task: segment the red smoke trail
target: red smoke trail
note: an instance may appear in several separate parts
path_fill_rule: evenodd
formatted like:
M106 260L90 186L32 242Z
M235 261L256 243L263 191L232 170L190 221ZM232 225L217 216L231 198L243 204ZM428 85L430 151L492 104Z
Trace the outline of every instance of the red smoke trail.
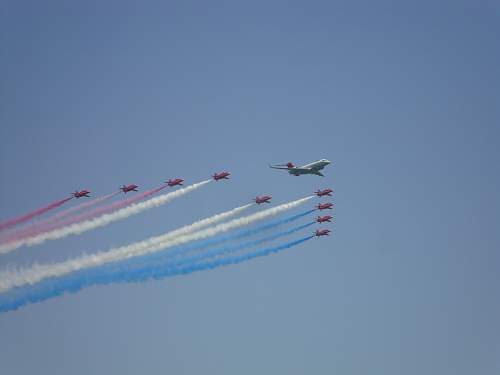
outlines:
M0 243L14 242L28 237L32 237L42 233L49 232L53 230L79 222L91 219L114 211L130 205L157 193L168 186L163 184L163 186L150 190L138 195L101 207L96 208L86 213L64 219L50 225L45 226L39 230L38 228L28 233L15 234L5 240L1 240Z
M24 215L7 221L0 224L0 230L3 230L25 222L48 211L56 208L60 206L73 198L74 197L70 197L53 203L45 207L38 209L34 211Z
M97 198L91 200L85 201L75 206L66 209L49 217L39 221L35 222L29 226L21 229L16 232L11 234L5 239L0 240L0 242L8 242L16 238L24 238L32 236L45 231L47 226L54 223L59 222L65 217L82 210L86 209L104 202L108 200L121 193L121 191L117 191L110 194Z
M71 218L68 220L64 220L58 223L57 227L61 227L78 222L91 219L98 216L117 210L135 203L155 194L164 189L167 185L162 186L134 196L124 200L116 202L106 206L97 208L87 213Z
M42 221L40 221L35 225L39 226L44 225L48 223L56 221L60 221L64 217L68 216L71 214L102 203L108 200L121 193L121 191L117 191L110 194L88 201L83 202L77 206L71 207L52 216Z

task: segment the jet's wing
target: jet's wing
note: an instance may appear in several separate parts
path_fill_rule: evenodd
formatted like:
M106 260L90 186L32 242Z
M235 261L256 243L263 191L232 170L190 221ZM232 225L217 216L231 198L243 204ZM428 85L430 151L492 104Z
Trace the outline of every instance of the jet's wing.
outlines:
M314 171L317 171L322 169L326 166L322 165L318 165L314 166L310 167L312 168L308 168Z
M324 176L321 172L317 171L312 172L316 175L324 177Z
M312 170L309 168L305 168L299 167L301 168L291 168L290 171L294 173L298 173L303 174L311 173Z

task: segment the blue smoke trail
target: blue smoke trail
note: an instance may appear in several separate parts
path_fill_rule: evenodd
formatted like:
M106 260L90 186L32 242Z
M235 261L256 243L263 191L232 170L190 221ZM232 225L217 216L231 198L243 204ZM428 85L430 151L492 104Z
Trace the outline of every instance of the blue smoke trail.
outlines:
M13 296L4 295L0 297L0 312L6 312L11 311L30 303L40 302L63 294L67 292L71 293L75 293L86 287L94 285L103 285L118 282L141 282L153 279L160 279L177 275L183 275L201 271L239 263L256 258L279 252L300 244L314 237L310 235L303 238L280 245L245 254L217 259L207 262L190 264L183 267L164 267L161 265L155 265L135 270L124 270L116 273L102 272L101 266L90 270L85 270L60 278L48 279L37 284L31 287L25 287L14 290Z
M317 210L313 209L298 214L281 219L249 229L239 231L233 234L195 242L180 246L167 251L163 253L157 253L156 256L160 258L170 258L181 255L193 250L201 250L213 245L217 245L232 240L237 240L248 237L255 234L278 227L297 220ZM152 256L151 259L155 259Z
M204 252L188 257L177 259L171 259L168 253L148 255L137 258L128 259L128 260L113 264L102 266L103 267L107 267L107 272L121 272L126 266L131 266L135 269L140 268L147 267L152 264L164 267L177 267L184 264L193 263L202 260L213 258L218 256L236 252L243 249L260 245L294 233L311 226L315 222L310 222L257 240L249 241L238 244L229 245Z
M153 261L157 262L164 261L171 258L184 255L193 250L202 250L210 246L224 243L233 240L237 240L248 237L255 234L278 227L297 220L315 211L315 208L301 213L267 223L254 228L241 230L236 233L205 240L198 241L184 245L178 246L169 250L155 253L148 254L147 256L135 257L123 260L118 263L114 263L103 266L112 269L123 269L126 265L141 266L145 266ZM302 227L302 226L295 230L293 228L290 233L285 232L289 234L311 225L316 222L311 222ZM243 247L258 245L256 244L267 242L266 239L253 245L248 244ZM282 236L279 233L275 238L273 235L269 241ZM140 264L140 260L147 260L144 265ZM219 250L215 250L217 253Z
M189 274L195 272L218 268L218 267L236 264L256 258L261 257L280 252L287 249L302 243L313 238L315 235L310 235L303 238L281 245L246 254L218 259L211 262L200 263L196 263L183 268L173 269L171 275L166 275L162 277L183 274Z

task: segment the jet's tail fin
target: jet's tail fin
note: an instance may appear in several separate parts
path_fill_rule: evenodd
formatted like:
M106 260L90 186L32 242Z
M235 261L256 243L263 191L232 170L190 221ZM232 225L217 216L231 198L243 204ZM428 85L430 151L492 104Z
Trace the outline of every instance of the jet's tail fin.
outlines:
M283 164L269 165L270 168L281 169L291 169L295 167L295 165L293 163L289 162L287 164Z

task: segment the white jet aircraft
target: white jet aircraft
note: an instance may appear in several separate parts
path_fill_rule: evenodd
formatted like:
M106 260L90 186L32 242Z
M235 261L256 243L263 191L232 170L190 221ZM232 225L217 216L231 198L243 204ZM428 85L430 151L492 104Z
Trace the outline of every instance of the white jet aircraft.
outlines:
M318 170L322 170L326 166L332 162L326 159L322 159L305 165L300 167L296 167L293 163L290 162L286 164L270 165L270 168L281 169L288 170L288 173L292 175L297 176L305 174L314 174L320 176L325 176Z

